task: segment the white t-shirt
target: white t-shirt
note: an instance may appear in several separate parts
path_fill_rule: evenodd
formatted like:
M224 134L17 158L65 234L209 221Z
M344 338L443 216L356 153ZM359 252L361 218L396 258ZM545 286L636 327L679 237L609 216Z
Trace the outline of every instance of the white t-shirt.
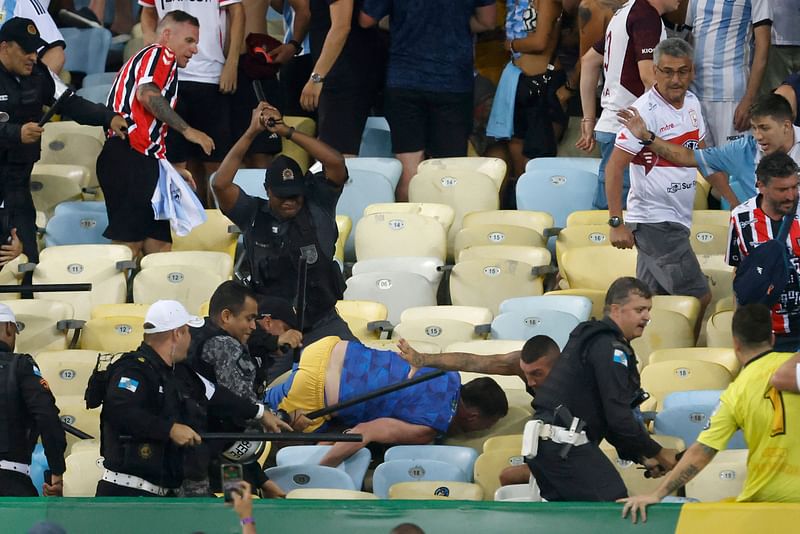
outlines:
M139 4L144 7L155 8L159 20L170 11L181 10L198 18L200 24L199 33L198 53L193 56L185 68L179 69L179 78L182 82L187 81L218 84L225 61L224 48L227 32L227 14L223 8L236 3L240 4L241 0L209 0L205 1L187 0L139 0Z
M615 147L635 156L630 165L630 188L627 201L626 221L642 223L675 222L690 228L696 188L696 169L676 166L672 162L660 157L644 146L639 141L627 128L623 128L616 136ZM700 104L695 95L687 91L682 108L677 109L662 97L654 87L635 101L633 105L644 120L648 129L665 141L695 150L706 135L706 131Z
M36 26L42 39L50 45L57 43L64 45L64 39L62 35L48 11L50 0L17 0L14 9L13 16L27 18L32 20ZM5 21L0 20L0 26ZM0 1L0 10L3 6Z

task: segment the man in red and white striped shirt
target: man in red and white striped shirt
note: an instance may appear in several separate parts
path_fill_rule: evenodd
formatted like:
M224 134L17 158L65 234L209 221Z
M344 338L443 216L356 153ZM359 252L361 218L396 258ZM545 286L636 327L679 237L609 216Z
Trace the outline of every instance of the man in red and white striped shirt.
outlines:
M174 132L170 135L183 135L186 140L199 146L208 154L214 149L214 141L204 133L189 126L174 110L177 99L178 83L178 68L186 65L197 50L199 23L196 18L182 11L174 11L164 17L157 28L158 42L137 52L119 71L108 97L107 106L124 117L128 124L128 140L111 134L97 160L97 176L105 196L109 225L103 235L112 241L130 246L135 256L172 249L169 221L155 221L151 201L159 176L159 159L166 159L165 140L168 128ZM194 187L189 175L186 180Z

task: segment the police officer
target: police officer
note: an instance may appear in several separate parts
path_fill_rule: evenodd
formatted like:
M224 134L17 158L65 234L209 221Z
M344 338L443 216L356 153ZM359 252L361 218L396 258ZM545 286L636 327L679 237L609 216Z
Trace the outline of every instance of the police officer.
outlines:
M263 101L254 111L249 128L228 153L216 174L213 187L222 211L243 231L247 257L250 266L251 284L257 293L283 298L290 301L296 300L299 257L305 258L308 268L306 298L303 331L305 346L322 337L333 335L348 340L356 339L335 309L336 301L342 298L344 283L341 270L333 257L338 233L335 221L336 205L348 175L342 155L331 147L284 124L278 110ZM266 172L265 187L269 201L247 195L232 180L253 139L265 129L297 144L322 164L323 172L303 175L297 162L286 156L277 157Z
M298 326L296 314L290 302L283 298L263 296L258 296L258 317L256 321L256 328L247 340L247 345L251 356L257 360L259 365L259 373L256 380L256 394L261 399L267 385L279 376L274 370L285 369L287 365L291 365L292 355L292 349L302 346L302 333L297 330Z
M183 448L199 445L202 440L192 427L185 424L187 416L179 383L173 372L175 365L186 359L191 338L188 326L202 326L204 320L189 314L178 301L161 300L151 305L146 315L144 325L144 341L137 350L127 354L109 367L101 417L102 429L101 451L104 458L105 469L97 488L97 496L168 496L180 487L183 480ZM132 439L121 439L127 435Z
M37 439L41 436L52 477L51 483L45 482L43 490L46 496L60 495L62 488L61 478L65 470L64 454L66 447L66 439L54 398L31 355L13 353L17 334L19 330L14 314L8 306L0 303L0 496L38 496L30 477L30 465L32 455Z
M539 387L534 401L535 419L543 423L535 433L540 437L536 456L528 459L528 464L537 481L543 498L549 501L613 501L627 496L627 490L619 474L597 445L605 438L617 449L620 458L644 464L653 476L660 476L675 465L675 450L663 448L650 438L638 416L638 406L647 396L641 389L636 357L629 341L641 336L649 320L652 293L644 283L633 277L621 277L611 284L605 299L605 315L603 319L584 322L574 329L568 342L545 382Z
M30 178L33 165L40 157L40 141L44 129L37 124L43 114L43 106L52 105L67 87L37 59L37 51L46 45L34 23L30 19L15 17L8 20L0 29L0 190L4 208L11 211L10 216L11 224L16 227L24 252L32 262L38 262L38 251L36 241L35 210L30 190ZM101 106L74 95L65 101L59 111L80 123L105 127L124 137L127 125L123 118ZM10 228L2 228L0 238L7 239Z

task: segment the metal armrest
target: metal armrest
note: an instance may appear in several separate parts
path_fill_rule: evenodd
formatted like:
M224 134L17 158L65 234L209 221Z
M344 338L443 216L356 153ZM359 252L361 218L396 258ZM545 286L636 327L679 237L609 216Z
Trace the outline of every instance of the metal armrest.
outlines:
M116 262L116 267L118 271L132 270L136 268L136 260L124 260Z
M478 324L480 325L475 325L474 330L475 333L479 335L489 334L491 331L491 324Z
M531 269L532 275L536 277L543 276L549 274L558 273L558 268L554 266L550 265L544 265L542 266L536 266Z
M240 234L242 233L240 229L237 225L229 225L227 228L227 232L230 234Z
M542 233L543 237L546 239L550 237L556 236L564 229L560 227L552 227L550 228L545 228Z
M23 263L18 266L18 272L21 273L32 272L35 270L37 263L28 262L27 263Z
M367 323L367 327L368 331L372 332L376 331L383 332L392 332L394 327L390 321L386 320L382 320L378 321L371 321Z

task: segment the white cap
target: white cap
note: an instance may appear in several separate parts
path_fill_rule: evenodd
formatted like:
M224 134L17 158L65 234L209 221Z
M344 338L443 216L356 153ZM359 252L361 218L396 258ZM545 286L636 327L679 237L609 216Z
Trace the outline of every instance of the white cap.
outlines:
M0 323L11 322L17 324L17 331L20 332L24 329L24 325L18 322L17 321L13 311L10 307L4 304L0 304Z
M186 325L197 327L203 326L204 320L198 316L190 315L180 302L172 300L159 300L152 304L146 312L144 333L149 334L164 332L176 329ZM148 324L153 326L148 328Z

